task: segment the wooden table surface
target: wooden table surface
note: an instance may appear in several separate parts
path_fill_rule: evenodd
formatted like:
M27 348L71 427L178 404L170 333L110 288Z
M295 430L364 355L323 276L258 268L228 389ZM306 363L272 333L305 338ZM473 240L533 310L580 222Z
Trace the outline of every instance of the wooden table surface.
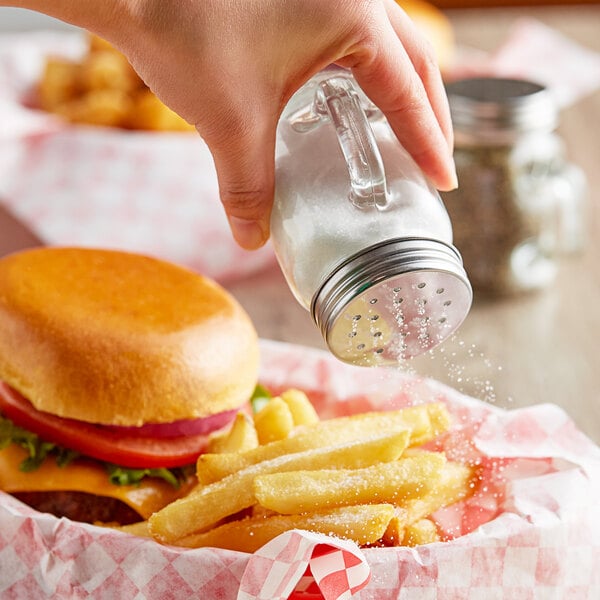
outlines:
M584 169L589 180L590 194L589 240L584 253L580 256L562 260L559 275L554 285L542 293L499 301L477 302L456 336L431 354L411 361L410 368L423 375L434 377L472 396L491 401L502 407L516 407L548 402L563 406L581 430L600 443L600 93L596 92L562 113L560 131L567 144L570 159ZM538 19L588 47L600 52L600 6L536 8L459 9L446 12L455 26L457 43L491 51L503 40L515 19L526 14ZM261 337L324 348L324 344L308 313L295 302L279 272L273 271L228 286L252 316Z

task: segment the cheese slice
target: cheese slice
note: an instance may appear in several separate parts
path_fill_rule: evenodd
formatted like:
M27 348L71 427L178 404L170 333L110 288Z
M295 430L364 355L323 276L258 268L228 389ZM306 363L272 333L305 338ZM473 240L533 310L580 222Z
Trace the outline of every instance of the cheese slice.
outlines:
M195 483L196 479L192 478L177 489L161 479L145 477L138 485L115 485L110 482L106 471L100 464L93 461L78 459L63 468L58 466L53 458L48 458L36 470L29 472L19 471L19 465L27 456L25 450L15 444L11 444L0 452L0 490L8 493L29 492L73 491L88 493L120 500L139 513L142 519L146 519L154 512L189 492Z

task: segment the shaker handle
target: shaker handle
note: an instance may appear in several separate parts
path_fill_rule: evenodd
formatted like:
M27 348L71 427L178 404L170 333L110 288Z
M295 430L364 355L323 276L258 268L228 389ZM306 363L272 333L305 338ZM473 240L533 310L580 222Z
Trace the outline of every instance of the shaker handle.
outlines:
M374 206L381 209L387 206L387 194L385 172L382 158L366 114L361 105L361 101L353 83L348 77L336 76L322 81L317 88L314 109L322 116L328 116L335 129L339 144L347 165L351 183L350 199L359 209Z

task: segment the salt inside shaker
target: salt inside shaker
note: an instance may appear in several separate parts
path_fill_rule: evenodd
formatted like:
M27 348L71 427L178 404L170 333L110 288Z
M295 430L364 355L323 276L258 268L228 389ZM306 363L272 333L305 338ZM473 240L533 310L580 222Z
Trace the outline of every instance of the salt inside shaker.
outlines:
M452 227L440 196L396 138L382 113L367 99L348 72L329 69L316 76L292 97L279 122L276 155L276 190L271 222L272 241L280 264L294 296L310 312L332 353L343 361L359 365L395 364L434 347L455 331L469 311L473 294L458 251L452 246Z

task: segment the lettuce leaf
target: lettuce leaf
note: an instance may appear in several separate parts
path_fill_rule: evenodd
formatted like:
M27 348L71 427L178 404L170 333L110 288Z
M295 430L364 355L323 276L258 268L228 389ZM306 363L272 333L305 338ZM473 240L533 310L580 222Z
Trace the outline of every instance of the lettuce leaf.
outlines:
M261 410L269 401L272 397L271 392L265 387L260 384L257 384L250 399L250 403L253 413L255 414Z
M136 485L140 483L144 477L150 477L161 478L178 490L182 482L187 477L183 468L150 468L144 469L123 467L105 462L105 467L108 473L110 482L116 485Z
M0 413L0 449L7 447L10 443L14 443L20 446L28 453L28 457L23 460L19 466L19 469L24 472L29 472L38 468L49 455L53 455L59 467L64 467L80 454L75 451L70 450L53 443L44 441L35 434L14 424L10 419L3 417Z
M47 441L42 440L39 436L23 428L16 425L9 419L0 414L0 451L12 443L16 444L24 449L29 455L19 464L19 469L24 472L31 472L40 467L44 460L53 458L60 468L64 468L76 458L82 455L78 452ZM184 467L167 469L168 468L134 469L100 461L96 461L104 465L107 471L110 482L116 485L137 485L146 477L155 477L163 479L177 489L186 478L189 470Z

